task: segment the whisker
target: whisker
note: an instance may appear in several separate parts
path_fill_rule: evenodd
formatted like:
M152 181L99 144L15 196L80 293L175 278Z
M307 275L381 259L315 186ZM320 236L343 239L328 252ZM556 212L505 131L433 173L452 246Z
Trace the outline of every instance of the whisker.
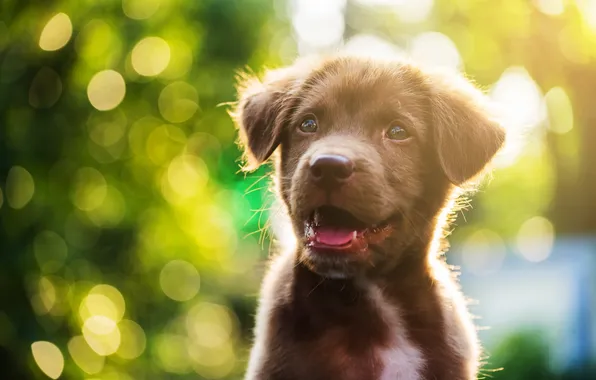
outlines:
M252 189L249 191L245 191L245 193L243 195L245 196L252 193L265 189L269 188L267 187L269 186L264 186L262 187L257 188L253 189Z
M307 294L307 298L308 297L313 293L315 289L319 287L325 280L325 277L323 277L322 276L321 281L319 281L317 285L311 289L311 291Z
M251 185L247 187L245 191L249 190L264 179L270 178L270 175L268 174L266 174L261 176L256 180L251 184Z

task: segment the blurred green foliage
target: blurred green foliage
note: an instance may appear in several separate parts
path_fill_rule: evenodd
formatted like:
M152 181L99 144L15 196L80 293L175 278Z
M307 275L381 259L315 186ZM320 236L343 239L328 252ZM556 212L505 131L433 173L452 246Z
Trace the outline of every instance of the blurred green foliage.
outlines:
M300 48L300 28L291 25L285 1L235 0L73 0L45 1L3 0L0 6L0 303L0 363L5 378L21 379L54 377L99 379L240 378L245 366L257 291L268 246L263 230L270 202L264 168L245 179L239 170L235 131L224 106L235 98L234 84L236 72L248 66L256 70L288 63ZM466 240L482 226L500 239L514 238L527 221L541 216L543 231L572 234L594 233L596 229L596 182L593 120L595 87L596 8L569 1L426 1L399 4L430 4L430 13L413 24L413 13L388 12L386 1L372 6L364 1L349 2L345 10L345 39L367 32L402 46L419 33L434 29L454 42L466 71L485 87L496 82L509 67L524 67L544 94L556 87L547 110L549 119L528 133L527 149L509 165L499 169L488 191L479 194L454 240ZM514 379L551 379L547 356L535 338L521 336L505 342L486 367L507 367L487 377ZM306 32L319 38L315 23L306 25Z
M488 378L497 379L518 380L532 379L541 380L554 380L560 377L551 372L551 368L547 343L544 340L540 332L531 332L523 331L506 338L496 350L492 353L495 359L490 362L499 370L485 374Z
M261 1L53 1L3 1L0 13L0 187L3 192L0 239L3 256L0 274L3 306L0 315L0 344L3 348L2 367L21 371L10 378L24 378L36 367L31 354L31 342L48 340L60 348L65 359L64 378L81 378L85 371L102 379L165 378L167 373L214 378L237 378L244 368L245 350L259 274L254 272L256 261L264 255L258 235L250 235L261 227L258 216L252 217L261 206L264 186L256 184L251 192L245 191L254 181L237 174L239 167L234 127L222 104L235 99L234 75L248 64L257 67L277 59L266 47L273 32L284 28L273 20L271 4ZM97 310L82 312L87 297L97 284L110 284L112 293L100 290L88 303ZM118 321L118 334L106 319L85 323L87 317L95 314ZM99 354L111 353L120 340L120 350L106 360ZM40 346L38 355L53 357L50 350ZM132 327L133 333L122 328L122 322Z

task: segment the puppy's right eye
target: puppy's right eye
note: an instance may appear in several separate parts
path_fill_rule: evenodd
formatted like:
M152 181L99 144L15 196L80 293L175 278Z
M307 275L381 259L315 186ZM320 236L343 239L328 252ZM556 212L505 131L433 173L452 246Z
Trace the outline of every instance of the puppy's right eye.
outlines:
M313 133L317 131L318 127L316 120L313 118L308 118L303 121L299 127L299 130L303 132L304 133Z
M391 139L392 140L400 141L407 140L410 136L410 135L407 130L399 126L393 126L387 130L386 133L387 138Z

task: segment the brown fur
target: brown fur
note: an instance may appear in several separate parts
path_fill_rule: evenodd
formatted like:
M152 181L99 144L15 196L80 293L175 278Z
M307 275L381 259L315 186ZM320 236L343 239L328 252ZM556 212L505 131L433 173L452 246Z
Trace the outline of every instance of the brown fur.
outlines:
M287 68L272 71L262 80L247 78L240 86L238 107L234 115L250 168L257 167L279 148L276 172L279 195L286 207L298 242L295 251L281 253L274 258L263 285L257 318L255 341L246 377L251 380L396 379L404 380L429 379L473 380L477 373L479 351L476 334L457 284L442 258L439 241L455 191L480 173L504 142L504 132L483 107L482 93L462 78L424 71L409 63L371 60L342 56L303 60ZM315 257L304 246L304 221L310 211L325 204L341 207L363 221L372 224L390 220L387 234L363 254L340 260ZM336 191L326 192L314 185L308 173L309 158L321 153L341 154L354 162L356 170L350 181ZM383 139L383 131L395 124L403 126L413 135L411 139L399 142ZM296 128L307 115L315 115L320 129L311 135L298 134Z

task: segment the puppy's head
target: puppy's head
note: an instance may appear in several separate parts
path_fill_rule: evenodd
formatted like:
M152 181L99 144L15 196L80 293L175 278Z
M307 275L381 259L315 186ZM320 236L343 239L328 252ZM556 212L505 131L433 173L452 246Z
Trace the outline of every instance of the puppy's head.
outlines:
M415 242L430 241L435 218L449 197L452 188L463 184L480 173L504 142L504 131L482 108L482 93L462 78L426 73L412 65L398 62L379 62L350 57L335 57L330 59L301 61L290 67L270 72L262 81L250 77L240 88L240 98L235 117L250 168L254 168L268 159L276 149L280 150L277 172L280 194L288 209L300 247L300 258L311 270L326 276L351 276L395 265Z

